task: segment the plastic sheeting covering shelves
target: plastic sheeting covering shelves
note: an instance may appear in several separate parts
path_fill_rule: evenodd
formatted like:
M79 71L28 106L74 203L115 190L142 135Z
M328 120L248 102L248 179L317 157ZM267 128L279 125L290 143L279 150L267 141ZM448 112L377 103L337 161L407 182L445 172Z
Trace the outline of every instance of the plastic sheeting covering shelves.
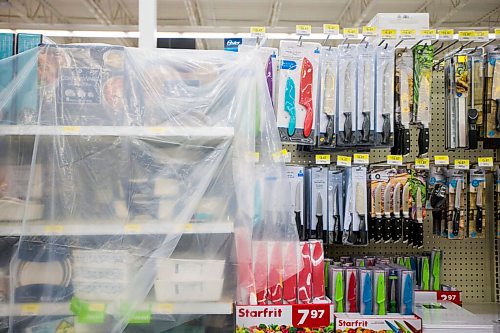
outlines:
M63 329L74 326L75 332L124 332L129 322L138 323L160 318L160 324L146 324L147 332L161 332L195 318L196 314L175 315L182 302L214 302L208 313L220 302L253 303L259 290L254 273L261 259L252 256L254 244L282 247L281 254L298 249L297 232L284 194L287 190L282 150L264 74L257 51L242 54L214 51L147 50L98 45L46 45L0 62L0 72L13 74L7 85L0 87L0 208L0 235L12 235L16 223L20 224L18 241L1 242L2 250L0 266L4 302L0 316L9 316L9 332L45 332L58 325ZM281 268L282 279L296 274L300 264L289 269ZM2 233L2 225L8 226L8 232ZM234 227L216 227L230 223ZM69 316L61 319L52 316Z

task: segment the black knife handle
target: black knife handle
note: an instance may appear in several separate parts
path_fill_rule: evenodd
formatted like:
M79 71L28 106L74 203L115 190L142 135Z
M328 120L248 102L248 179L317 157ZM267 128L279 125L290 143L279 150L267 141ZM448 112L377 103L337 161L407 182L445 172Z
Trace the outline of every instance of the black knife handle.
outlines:
M429 128L423 127L421 127L419 132L418 141L419 151L418 155L420 156L428 153L429 149Z
M408 243L409 241L410 223L410 219L405 217L403 219L403 243Z
M452 232L454 236L458 236L459 232L460 214L460 210L457 208L454 209L453 218L453 228Z
M334 227L335 237L334 242L338 244L342 244L343 233L342 229L340 225L340 217L338 216L333 216L334 220Z
M334 116L330 115L327 115L328 120L326 128L326 143L329 145L331 145L333 141L334 129Z
M315 232L316 236L316 239L323 239L324 235L323 224L323 216L321 215L317 215L317 223Z
M375 239L376 228L375 227L376 223L376 219L374 217L370 216L368 220L368 235L369 241L374 241Z
M478 132L477 128L478 110L476 109L469 109L468 112L468 148L471 149L477 149L478 143Z
M392 148L391 149L391 154L396 155L402 155L402 149L403 145L402 140L402 132L404 129L400 122L396 122L395 124L394 133L394 144Z
M401 229L400 224L400 219L396 217L392 217L391 220L391 238L393 242L398 242L400 239L400 233Z
M359 229L360 237L360 244L368 244L367 232L366 228L367 228L365 217L361 217L360 226L359 225L360 231Z
M408 229L408 245L410 246L414 245L415 236L414 231L414 226L416 222L415 220L411 219L409 220Z
M500 132L500 99L497 99L495 100L496 104L496 110L495 123L495 127L496 131Z
M476 214L476 232L478 233L482 233L483 229L483 211L482 207L477 207Z
M383 220L385 220L384 229L383 239L384 243L387 243L391 241L392 239L392 218L387 218L387 217Z
M390 127L390 114L382 114L383 119L382 130L382 139L381 143L385 145L387 145L389 142L390 134L391 130Z
M419 249L423 247L424 232L423 227L423 223L416 222L414 228L414 246L418 248Z
M401 139L402 145L401 154L404 155L408 155L410 152L410 129L404 128L404 126L401 133L402 137ZM427 136L428 138L428 133Z
M364 112L362 113L364 117L363 120L361 134L361 142L362 142L366 143L370 141L370 126L371 128L370 119L370 112Z
M441 233L441 210L432 210L433 229L433 234L438 235L442 234Z
M350 112L344 112L345 119L344 126L344 143L351 143L352 139L352 116Z
M375 223L374 231L375 231L374 239L375 243L380 243L382 240L382 238L384 230L384 219L382 218L376 218Z
M301 213L299 212L295 212L295 218L296 226L300 240L303 241L306 239L303 239L303 230L302 232L303 227L301 223Z
M444 225L442 229L443 232L446 237L448 237L448 226L449 216L446 210L447 209L443 210L442 209L442 214L443 222L442 222Z

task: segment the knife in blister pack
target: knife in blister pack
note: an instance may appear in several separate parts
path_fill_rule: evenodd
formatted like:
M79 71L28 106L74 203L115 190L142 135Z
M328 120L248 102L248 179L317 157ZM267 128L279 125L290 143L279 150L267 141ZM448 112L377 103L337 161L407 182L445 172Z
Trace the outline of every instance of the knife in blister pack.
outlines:
M333 143L334 131L336 102L335 69L332 65L328 65L326 69L323 88L324 89L323 110L327 117L327 124L326 129L325 140L327 145L331 145Z
M325 241L326 244L324 229L323 231L323 205L321 193L318 192L316 202L316 216L317 220L315 233L316 237L316 239L321 239Z
M371 279L372 272L370 271L365 271L362 275L362 280L361 282L363 291L361 297L361 301L363 308L364 309L360 309L362 315L372 315L373 313L373 305L372 278Z
M273 80L274 80L273 73L273 63L272 58L273 60L273 55L269 55L266 68L266 78L268 89L269 94L271 99L272 106L274 107L274 99Z
M358 311L357 308L357 290L358 286L357 279L357 270L353 269L346 271L347 287L347 305L348 303L347 312L353 313Z
M383 232L384 230L382 220L382 206L381 202L382 196L382 188L383 186L380 182L375 189L374 194L374 202L375 218L373 232L374 230L374 237L375 243L379 243L382 241L383 237Z
M370 60L363 60L363 68L364 88L362 92L363 96L362 101L362 113L363 119L361 129L361 137L360 141L363 143L369 143L370 139L371 121L371 116L373 112L373 98L372 94L373 80L373 76L371 72Z
M420 79L419 92L419 97L417 109L417 121L420 125L420 129L418 139L418 144L419 150L418 155L420 156L428 153L429 147L429 139L430 141L429 132L430 115L431 101L430 102L431 85L430 78L425 73L421 73Z
M390 242L392 238L391 225L391 216L392 218L391 209L391 194L392 186L390 182L388 182L385 188L384 193L384 216L382 224L384 229L383 232L383 239L385 243L386 243Z
M393 199L393 215L392 222L393 220L392 231L392 239L395 244L400 241L402 237L402 225L401 202L401 183L397 182L394 188Z
M355 208L359 218L359 236L357 240L357 244L368 244L367 233L366 215L365 206L366 202L365 191L365 185L358 182L356 185L356 199L355 197L356 204Z
M301 214L302 206L302 183L298 182L297 183L295 193L295 204L294 209L296 226L298 231L298 233L300 240L304 241L306 237L306 235L305 237L306 231L303 225L302 224Z
M382 126L382 136L381 145L387 145L390 143L389 140L391 133L391 115L394 111L393 109L393 105L391 102L391 91L393 88L393 77L387 74L388 70L392 69L393 63L388 63L385 68L383 74L383 80L382 87L383 85L382 98L382 113L381 113L383 121Z
M496 59L494 68L492 88L492 98L495 102L496 104L495 119L495 130L500 133L500 59Z
M401 148L401 155L408 155L410 152L410 123L411 119L410 104L410 77L406 67L401 66L400 71L400 97L401 119L401 126L402 126L399 138L399 144Z
M403 187L402 197L401 199L402 203L403 221L403 243L407 243L409 242L410 220L409 201L410 189L409 181L408 183L407 181Z
M305 111L304 125L303 134L305 138L308 138L311 134L313 122L313 102L312 98L313 82L313 67L311 63L308 58L304 57L302 63L301 72L300 87L299 104L304 107Z
M454 237L458 237L459 235L460 224L461 214L461 199L462 185L462 181L457 179L455 191L454 206L452 224L452 233Z
M344 121L344 126L343 130L344 134L343 141L346 144L352 144L353 134L353 129L352 131L354 113L355 111L354 102L352 99L352 89L355 89L353 76L350 69L353 64L353 60L346 65L344 80L344 97L343 108L342 113L345 118Z
M398 278L397 271L392 269L389 273L389 280L388 278L389 284L389 312L391 313L395 313L399 312L398 310L396 292L397 292Z
M480 184L477 189L476 198L476 217L475 221L476 223L475 227L477 233L482 233L483 231L483 188L482 184Z
M338 185L335 185L333 189L332 198L332 216L331 216L333 220L333 233L332 238L330 238L334 243L341 244L342 242L342 235L343 233L342 229L343 229L341 224L339 212L339 204L338 206L339 198Z
M288 113L290 117L288 127L288 136L291 137L295 134L296 124L296 119L295 96L295 83L291 77L288 77L286 82L285 91L285 105L284 110Z
M424 247L423 246L423 212L422 195L422 191L420 187L420 185L417 190L416 201L416 222L414 226L414 234L413 245L418 248Z

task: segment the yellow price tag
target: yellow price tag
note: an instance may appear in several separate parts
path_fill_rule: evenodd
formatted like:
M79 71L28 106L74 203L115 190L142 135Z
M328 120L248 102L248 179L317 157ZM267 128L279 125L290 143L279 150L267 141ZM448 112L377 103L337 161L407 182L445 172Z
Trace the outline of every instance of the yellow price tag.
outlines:
M467 61L467 56L465 55L459 55L457 60L458 60L459 63L466 63Z
M21 305L21 315L38 315L40 311L40 304L34 303L27 303Z
M438 30L438 39L443 40L449 40L454 38L454 30L452 29L440 29L442 30Z
M400 32L400 38L403 39L415 39L416 37L416 30L414 29L401 29Z
M166 133L166 128L164 127L150 127L148 131L151 134L155 135L159 134L163 134Z
M487 31L475 31L474 34L475 36L474 40L479 41L488 41L489 37L489 32Z
M79 126L63 126L63 133L79 133L81 129L81 127Z
M430 162L429 158L416 158L415 163L415 169L424 169L426 170L430 168Z
M142 225L138 224L125 224L124 228L127 233L140 233L142 230Z
M436 29L422 29L424 30L420 30L420 37L423 39L434 39L436 36Z
M44 227L45 233L50 234L59 234L63 232L64 230L64 226L62 225L48 225Z
M381 33L380 34L381 38L386 39L396 39L397 37L397 30L395 29L381 29Z
M403 156L401 155L387 155L387 164L392 165L399 165L399 166L403 165Z
M369 154L355 153L353 157L354 159L354 164L368 165L369 163Z
M468 170L470 166L470 161L467 159L458 159L454 161L454 165L456 169L464 170Z
M187 223L189 224L186 224L184 229L185 229L186 232L190 232L193 231L193 224L191 223Z
M158 303L156 307L156 312L160 314L171 314L173 311L173 304L167 303Z
M266 28L261 26L254 26L250 28L250 32L252 37L264 37L266 33Z
M458 34L458 39L461 41L467 41L474 40L476 34L475 31L471 30L467 30L469 31L459 31Z
M445 155L437 155L435 156L434 157L434 163L437 165L449 165L449 156Z
M315 155L315 160L316 164L330 164L330 155L326 154L317 154L319 155Z
M362 29L362 34L365 36L376 36L377 34L377 28L375 27L367 26L363 26Z
M495 28L495 38L500 39L500 28Z
M346 38L357 38L359 33L359 29L357 28L343 28L343 37Z
M287 150L285 149L283 149L279 151L272 154L273 160L276 162L283 161L283 157L286 157L287 155Z
M296 34L299 35L303 36L307 36L311 34L312 29L311 25L296 25Z
M106 305L103 303L89 303L88 306L88 310L92 312L103 312L105 311Z
M478 157L478 166L481 167L493 167L493 157Z
M352 162L352 157L348 156L337 155L337 165L340 166L351 166Z
M340 26L337 24L323 24L323 33L329 35L338 35L340 31Z

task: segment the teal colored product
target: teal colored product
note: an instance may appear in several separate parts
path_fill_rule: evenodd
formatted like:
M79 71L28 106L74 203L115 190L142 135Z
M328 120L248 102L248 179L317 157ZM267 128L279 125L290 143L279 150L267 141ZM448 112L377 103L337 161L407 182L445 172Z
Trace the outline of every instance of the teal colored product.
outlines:
M0 33L0 59L4 59L10 57L14 55L14 34L8 33ZM3 73L0 77L1 80L3 77Z
M8 122L8 116L10 113L12 108L11 97L9 98L9 94L6 89L12 81L14 70L14 60L11 58L14 54L14 34L2 33L0 36L0 73L2 73L0 76L0 100L5 101L2 103L0 103L0 123Z
M42 35L38 34L29 34L19 33L18 35L17 33L16 53L19 54L24 52L38 47L42 42Z

